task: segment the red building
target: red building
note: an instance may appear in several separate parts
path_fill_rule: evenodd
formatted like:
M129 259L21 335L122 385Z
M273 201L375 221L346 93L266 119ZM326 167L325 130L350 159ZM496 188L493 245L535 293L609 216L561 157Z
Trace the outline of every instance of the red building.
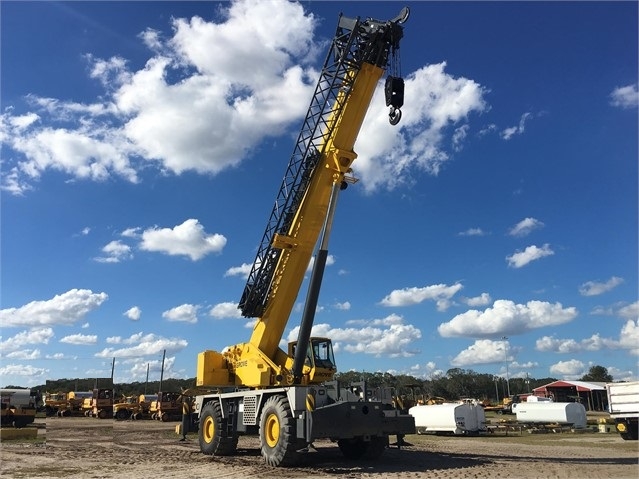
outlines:
M550 397L556 402L581 402L587 411L607 411L607 396L604 382L565 381L560 380L533 389L533 394L537 396Z

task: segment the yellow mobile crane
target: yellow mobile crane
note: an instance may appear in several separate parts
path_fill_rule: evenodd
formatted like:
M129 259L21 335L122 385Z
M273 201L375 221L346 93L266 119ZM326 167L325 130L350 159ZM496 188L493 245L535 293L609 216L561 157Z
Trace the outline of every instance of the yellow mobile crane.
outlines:
M258 318L248 342L228 347L221 352L207 350L198 355L196 386L217 391L196 396L194 410L199 419L199 442L202 453L212 455L231 455L236 452L239 435L259 434L262 455L267 464L278 467L295 464L302 453L312 450L313 440L326 438L335 441L346 458L378 457L389 444L389 436L415 433L414 418L393 408L393 397L390 388L369 389L364 381L346 385L333 380L336 369L331 339L310 337L328 250L328 245L338 193L354 181L351 166L356 157L353 147L377 85L389 64L391 69L385 83L386 105L390 106L389 121L393 126L400 122L405 83L399 74L399 44L409 12L407 6L392 21L350 18L340 15L336 32L243 293L239 305L243 316ZM316 245L317 251L297 340L288 345L288 351L283 351L279 345Z

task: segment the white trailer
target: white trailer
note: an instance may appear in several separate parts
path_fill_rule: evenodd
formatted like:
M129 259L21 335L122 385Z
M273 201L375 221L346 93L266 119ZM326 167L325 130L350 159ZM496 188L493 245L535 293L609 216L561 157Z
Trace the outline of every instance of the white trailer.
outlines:
M473 404L463 403L442 403L444 404L424 405L418 405L409 409L409 414L415 418L415 427L418 434L429 434L427 433L440 434L445 433L457 435L476 435L486 430L486 423L484 410L482 406Z
M553 401L552 398L536 396L532 395L526 398L525 402L551 402Z
M583 405L579 403L555 402L524 402L513 404L513 412L515 412L517 421L521 423L546 424L555 424L570 425L575 428L585 428L587 423L586 411Z
M610 383L606 384L607 395L608 399L608 409L611 416L615 423L616 429L624 440L637 440L639 435L639 381L634 382L616 383Z

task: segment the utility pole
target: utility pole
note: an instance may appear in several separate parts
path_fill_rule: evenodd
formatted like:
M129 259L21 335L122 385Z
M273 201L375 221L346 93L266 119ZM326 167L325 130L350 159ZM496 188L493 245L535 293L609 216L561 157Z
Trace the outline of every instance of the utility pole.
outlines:
M507 389L508 397L510 397L509 377L508 364L508 340L509 338L505 336L504 335L501 339L506 342L505 343L504 349L505 355L506 377Z
M147 392L147 388L149 376L149 363L147 363L147 368L146 379L144 393L146 397Z
M163 350L163 355L161 369L160 385L159 390L162 391L163 374L164 370L165 356L166 350Z

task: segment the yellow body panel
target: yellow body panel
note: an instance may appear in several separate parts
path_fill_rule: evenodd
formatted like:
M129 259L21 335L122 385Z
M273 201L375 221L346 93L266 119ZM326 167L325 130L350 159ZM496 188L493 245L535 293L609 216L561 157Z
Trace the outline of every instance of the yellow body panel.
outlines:
M196 386L217 385L227 385L229 382L229 372L226 366L226 361L223 355L216 351L207 350L198 354L197 367Z

